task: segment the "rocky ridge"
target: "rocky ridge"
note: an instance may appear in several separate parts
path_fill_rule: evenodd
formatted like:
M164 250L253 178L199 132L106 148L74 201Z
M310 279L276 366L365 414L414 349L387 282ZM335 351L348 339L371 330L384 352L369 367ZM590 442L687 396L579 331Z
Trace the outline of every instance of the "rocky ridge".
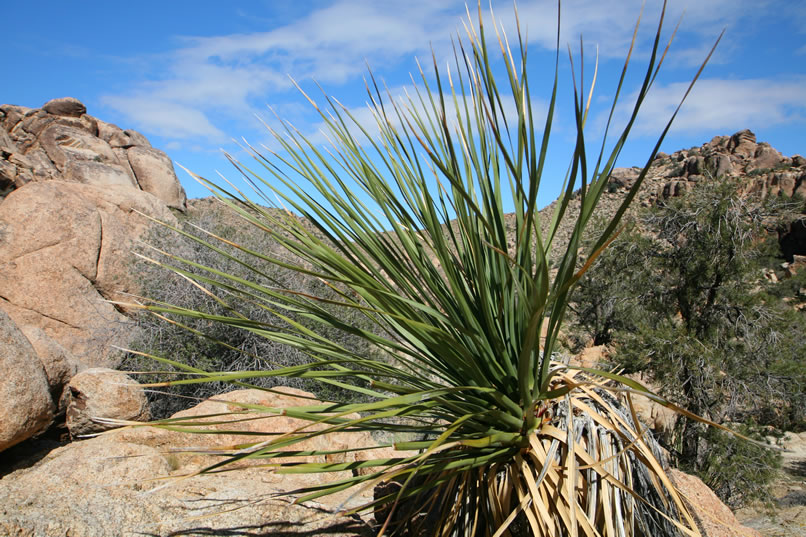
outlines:
M670 155L661 152L656 155L639 197L639 203L647 204L662 199L679 196L690 190L699 182L717 177L728 177L740 180L746 193L758 193L763 196L772 195L806 198L806 158L799 155L786 157L765 142L757 142L755 134L749 130L742 130L730 136L717 136L699 147L676 151ZM608 193L625 192L633 185L640 172L640 168L616 168L610 177Z
M740 190L747 195L794 197L806 199L806 158L799 155L785 156L765 142L757 142L755 134L749 130L742 130L730 136L718 136L700 146L677 151L671 154L658 153L655 158L633 203L628 210L628 214L633 214L642 207L648 207L663 200L683 195L699 183L717 177L726 177L740 184ZM626 194L639 176L641 167L614 168L597 208L598 214L604 217L614 214ZM779 230L779 239L787 256L793 261L795 255L801 256L806 255L806 215L794 220L784 229ZM568 223L572 222L579 210L579 192L568 206ZM572 231L570 225L559 230L557 244L565 244ZM557 201L540 210L545 226L548 222Z

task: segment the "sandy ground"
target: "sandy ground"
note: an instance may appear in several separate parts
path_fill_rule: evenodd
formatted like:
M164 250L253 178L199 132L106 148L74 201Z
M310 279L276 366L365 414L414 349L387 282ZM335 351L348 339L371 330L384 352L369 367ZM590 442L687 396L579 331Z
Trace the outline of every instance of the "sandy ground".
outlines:
M773 512L763 506L752 506L741 509L736 512L737 519L744 525L757 529L765 537L806 537L806 433L786 433L782 443L786 451L783 455L783 474L781 480L773 486Z

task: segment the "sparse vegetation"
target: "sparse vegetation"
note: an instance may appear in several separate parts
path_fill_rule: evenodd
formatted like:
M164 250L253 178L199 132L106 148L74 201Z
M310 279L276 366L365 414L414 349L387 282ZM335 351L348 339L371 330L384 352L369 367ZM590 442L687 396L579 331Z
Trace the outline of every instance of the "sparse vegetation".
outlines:
M199 370L224 372L269 370L309 363L310 359L302 350L270 340L245 328L233 327L206 319L184 317L168 313L169 322L143 311L138 317L138 338L130 345L132 350L164 357ZM163 303L220 316L236 313L267 326L288 325L268 309L249 301L236 301L226 307L210 293L210 285L195 285L187 278L168 273L161 267L140 258L134 271L139 274L143 295ZM152 248L141 248L142 254L160 257L156 249L167 251L197 265L210 266L239 278L246 278L254 275L238 261L244 258L237 249L225 244L221 245L233 258L219 256L204 245L162 227L154 229L148 241ZM237 218L224 219L218 203L203 200L182 219L182 228L186 233L201 228L252 249L260 248L265 252L279 249L278 245L265 241L262 231ZM149 392L152 415L156 418L165 418L204 399L232 389L232 383L216 382L165 386ZM318 279L266 262L253 264L261 274L252 280L264 285L279 285L287 289L335 300L339 296ZM290 386L314 392L322 401L351 394L354 399L362 399L358 395L307 379L292 377L263 377L250 380L249 384L260 387ZM129 371L155 371L149 374L139 374L138 381L146 383L158 383L176 379L183 370L168 363L156 372L154 359L130 353L122 365ZM368 345L361 339L328 327L320 327L320 333L356 352L369 352ZM354 324L361 325L362 321L351 308L339 313ZM191 273L204 274L203 270L189 266ZM305 323L299 316L292 314L289 319ZM242 292L245 286L236 283L236 288Z
M762 263L782 259L775 239L768 238L782 217L791 216L792 203L778 198L763 200L740 195L737 185L731 179L710 179L682 197L668 200L640 215L640 231L625 232L601 258L580 286L576 299L577 320L595 344L611 344L614 364L628 372L648 372L665 395L696 414L721 423L743 424L740 429L751 435L797 426L806 404L806 340L802 328L805 316L768 291L771 285L762 278ZM680 417L674 443L668 446L682 467L697 473L732 506L765 496L765 488L775 476L776 454Z

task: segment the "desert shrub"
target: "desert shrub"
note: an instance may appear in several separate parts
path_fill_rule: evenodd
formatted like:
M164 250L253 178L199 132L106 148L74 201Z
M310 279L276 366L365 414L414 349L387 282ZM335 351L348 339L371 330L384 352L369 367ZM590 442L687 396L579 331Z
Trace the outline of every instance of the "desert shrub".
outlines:
M686 460L681 461L681 469L699 475L708 486L730 507L735 509L752 502L770 503L769 484L780 478L781 458L776 451L745 441L736 441L735 436L710 427L700 436L700 440L707 448L707 454L703 454L701 462ZM761 433L770 433L752 422L731 425L736 431L763 444L772 442Z
M570 329L576 339L576 350L589 343L596 345L606 345L612 343L615 334L629 330L641 322L641 312L637 305L652 297L646 290L653 289L661 283L658 279L658 274L651 271L637 270L646 260L647 253L652 241L629 225L597 260L593 272L582 280L574 297L574 301L569 307L574 314L575 323Z
M594 341L611 344L614 364L628 372L648 372L667 397L696 414L720 423L740 423L750 420L758 426L781 428L798 426L806 398L806 373L801 366L806 358L806 339L801 328L805 317L773 293L762 276L762 264L782 259L776 242L767 238L782 217L791 217L786 200L763 200L740 194L739 186L730 180L714 179L704 182L683 197L668 200L644 212L640 218L641 233L624 232L581 283L576 299L577 322ZM680 418L676 432L676 443L670 446L679 464L701 475L727 502L734 504L762 496L775 475L775 455L713 430L692 419ZM755 464L725 464L726 455L757 459Z
M186 318L169 312L165 316L171 323L144 311L137 315L138 336L130 345L132 350L169 359L205 371L227 372L269 370L307 363L311 360L302 349L273 341L245 328L235 327L204 318ZM235 300L225 305L210 293L211 284L195 284L189 279L167 271L162 267L139 257L134 270L138 274L143 296L186 309L204 311L216 316L238 314L266 326L288 327L288 323L255 301ZM233 258L220 255L201 244L164 227L156 227L139 250L142 254L166 262L170 261L160 251L243 278L254 274L238 262L244 257L238 249L224 244L220 246ZM186 232L201 228L251 249L259 248L267 252L280 249L277 245L267 241L260 229L238 219L222 222L221 207L212 200L203 200L191 206L188 216L181 217L181 228ZM152 414L156 418L165 418L202 400L237 387L230 382L218 382L166 386L148 390ZM254 280L257 284L277 286L296 292L336 299L336 292L317 279L265 261L256 265L260 273ZM168 364L159 364L151 357L130 353L122 364L129 371L155 371L138 377L141 383L158 383L176 379L182 369ZM314 392L322 400L348 396L343 390L307 379L291 377L262 377L251 380L248 384L265 388L288 386ZM365 341L332 328L315 326L298 315L290 314L289 319L319 330L321 334L357 352L369 352ZM360 325L365 324L352 308L338 313L350 322ZM190 272L198 275L205 272L200 267L190 267ZM234 286L243 291L243 284ZM331 304L334 311L339 307Z

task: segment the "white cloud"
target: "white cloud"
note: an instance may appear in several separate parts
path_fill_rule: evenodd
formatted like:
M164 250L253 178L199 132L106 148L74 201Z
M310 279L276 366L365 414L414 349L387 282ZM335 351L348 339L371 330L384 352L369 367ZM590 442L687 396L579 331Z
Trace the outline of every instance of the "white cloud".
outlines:
M564 49L569 43L575 51L581 34L587 47L598 45L600 56L604 59L623 59L628 51L636 22L644 4L638 38L638 49L646 51L646 45L654 38L663 2L659 0L615 0L608 1L586 0L567 0L562 3L560 46ZM678 57L691 55L693 63L700 64L705 55L698 52L709 49L722 29L737 24L743 19L762 9L770 0L686 0L669 2L665 16L663 39L669 38L677 23L681 21L675 53ZM522 26L528 25L529 41L550 50L554 49L556 42L556 2L552 0L538 0L518 7ZM505 4L496 9L502 13L508 32L514 27L510 13ZM693 55L686 52L690 48L695 49ZM680 44L684 36L686 45Z
M360 0L340 0L327 7L312 12L306 17L266 32L187 39L187 46L178 52L179 58L191 64L203 64L213 62L251 64L272 73L290 74L296 78L313 77L323 82L340 82L365 70L363 59L383 61L425 50L432 35L442 35L442 22L453 19L458 23L455 9L436 3L421 1L408 4L405 9L391 10L385 4Z
M434 113L427 101L425 106L419 101L415 86L409 85L389 89L383 96L388 118L394 129L402 129L403 124L389 103L388 97L390 94L406 119L416 116L420 118L433 117ZM380 129L373 109L368 105L363 106L347 108L347 113L353 117L354 122L350 122L347 115L338 110L348 123L349 132L360 142L366 137L358 126L359 124L368 135L376 139L380 136ZM473 115L473 105L471 96L462 97L458 95L456 104L450 96L446 96L445 107L446 116L451 133L458 141L457 130L459 120L464 124L467 120L463 102ZM538 98L532 98L531 103L534 124L541 130L545 121L549 102ZM317 124L306 137L313 144L329 144L332 137L324 121ZM509 121L509 128L514 130L517 119L517 108L513 99L503 94L501 104L504 110L497 110ZM458 112L460 119L456 120ZM503 122L499 127L504 128ZM471 122L476 122L472 117Z
M147 98L106 96L102 98L102 103L119 111L131 119L137 128L169 138L182 139L199 137L214 140L226 139L224 133L212 124L203 112L197 109L175 101L154 99L152 96Z
M157 79L137 83L126 93L106 96L102 102L140 125L144 130L178 138L192 137L217 139L222 134L218 125L232 117L250 118L258 102L263 103L293 88L288 75L298 80L312 78L325 84L338 84L352 79L366 70L365 61L381 69L428 50L429 42L439 37L442 47L459 23L460 3L449 5L422 0L408 3L404 9L389 9L389 5L365 0L339 0L326 7L312 11L305 17L268 31L208 37L187 37L182 39L183 46L152 58L152 67L157 71ZM146 111L165 110L166 116L155 113L141 113ZM187 128L181 127L180 119L191 121Z
M432 45L439 59L451 57L450 36L462 31L464 4L461 0L446 2L416 0L396 5L370 0L338 0L309 12L306 16L262 32L182 38L182 46L152 58L153 80L134 82L130 91L105 97L102 101L147 132L177 139L193 139L219 142L232 117L246 122L264 103L287 104L292 87L287 74L298 80L312 78L326 85L350 83L365 72L365 60L377 71L392 70L415 55L428 56ZM584 34L586 44L598 44L602 59L624 58L642 0L565 0L563 4L562 46ZM758 0L689 0L673 2L667 16L667 27L670 32L685 7L687 11L682 30L687 37L677 56L698 63L722 26L735 24L760 9ZM556 0L536 0L519 5L521 24L531 44L553 50L556 38ZM511 0L495 0L495 11L513 46L516 39ZM647 0L641 43L652 38L661 0ZM488 36L495 38L491 27Z
M725 132L747 128L759 130L777 125L806 121L806 100L803 90L806 85L806 76L788 80L772 79L746 79L742 80L702 79L698 81L673 124L672 133L695 133L707 131L718 131ZM635 134L657 134L662 130L688 87L688 83L672 83L667 85L654 87L643 105L634 129ZM619 109L621 121L626 121L627 110L625 105ZM630 98L624 102L634 102L635 95Z

